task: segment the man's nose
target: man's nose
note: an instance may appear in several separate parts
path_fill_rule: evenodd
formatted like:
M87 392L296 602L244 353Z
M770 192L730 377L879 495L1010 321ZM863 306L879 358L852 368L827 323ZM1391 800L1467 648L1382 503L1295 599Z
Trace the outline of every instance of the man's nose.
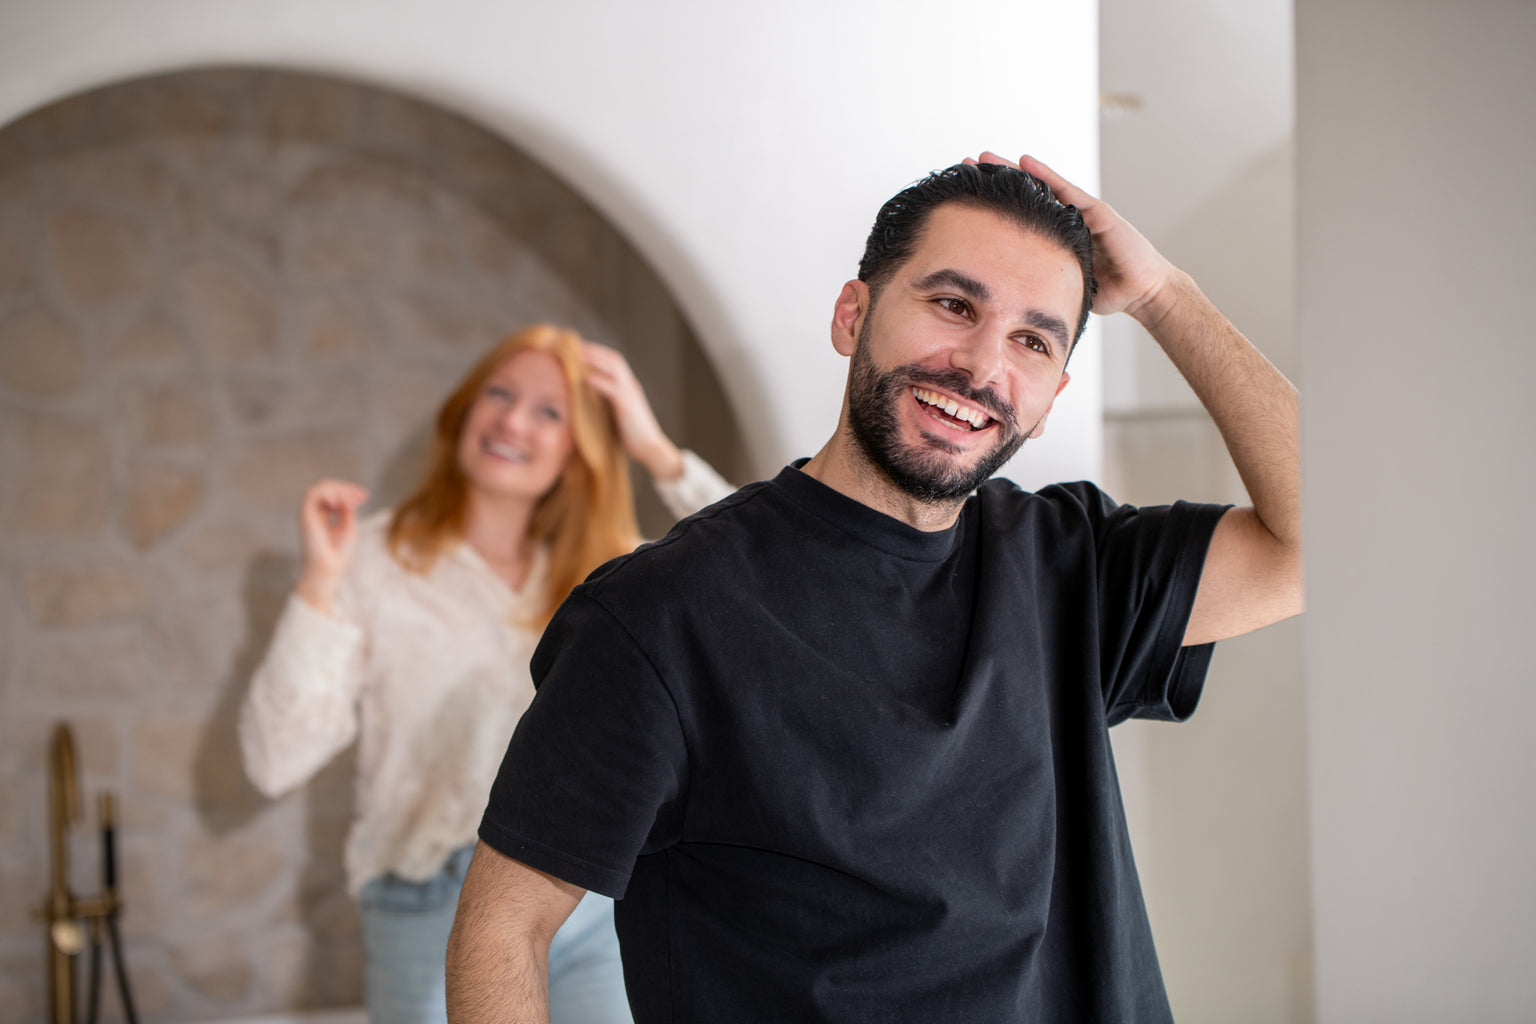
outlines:
M972 384L978 387L997 383L1002 373L1008 339L995 332L977 329L968 333L964 340L951 351L950 364L971 376Z

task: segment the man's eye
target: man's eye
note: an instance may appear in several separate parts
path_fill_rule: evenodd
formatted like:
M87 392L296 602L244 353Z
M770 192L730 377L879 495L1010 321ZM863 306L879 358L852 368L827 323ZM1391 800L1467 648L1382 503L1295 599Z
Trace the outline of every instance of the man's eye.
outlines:
M1050 354L1049 346L1042 338L1032 335L1025 335L1020 338L1020 343L1027 347L1047 355Z
M957 315L966 316L970 314L970 308L968 303L964 300L951 297L937 299L939 305L947 312Z

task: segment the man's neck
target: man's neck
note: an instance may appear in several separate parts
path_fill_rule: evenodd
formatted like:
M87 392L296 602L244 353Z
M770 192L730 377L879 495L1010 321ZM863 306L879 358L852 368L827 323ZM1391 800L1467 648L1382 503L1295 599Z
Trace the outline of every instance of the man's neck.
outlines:
M948 502L925 502L907 494L869 460L843 426L818 453L801 468L803 472L827 486L875 510L925 532L935 532L951 528L958 516L965 499Z

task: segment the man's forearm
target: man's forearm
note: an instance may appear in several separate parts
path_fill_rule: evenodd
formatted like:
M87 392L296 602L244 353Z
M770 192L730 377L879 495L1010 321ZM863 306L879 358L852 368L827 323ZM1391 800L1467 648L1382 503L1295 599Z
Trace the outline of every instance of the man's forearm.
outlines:
M1296 389L1218 310L1185 272L1176 271L1161 293L1133 312L1175 364L1215 422L1246 488L1256 514L1275 539L1287 547L1299 551L1301 530L1299 401Z

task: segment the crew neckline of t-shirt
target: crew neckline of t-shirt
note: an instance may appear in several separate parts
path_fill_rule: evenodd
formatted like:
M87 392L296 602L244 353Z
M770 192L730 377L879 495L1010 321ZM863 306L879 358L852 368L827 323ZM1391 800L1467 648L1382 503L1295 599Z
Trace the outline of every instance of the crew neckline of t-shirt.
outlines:
M786 466L773 481L774 486L789 499L826 522L861 541L892 555L911 560L937 562L949 556L958 541L961 519L947 529L933 532L920 530L845 495L802 471L809 458L802 458Z

